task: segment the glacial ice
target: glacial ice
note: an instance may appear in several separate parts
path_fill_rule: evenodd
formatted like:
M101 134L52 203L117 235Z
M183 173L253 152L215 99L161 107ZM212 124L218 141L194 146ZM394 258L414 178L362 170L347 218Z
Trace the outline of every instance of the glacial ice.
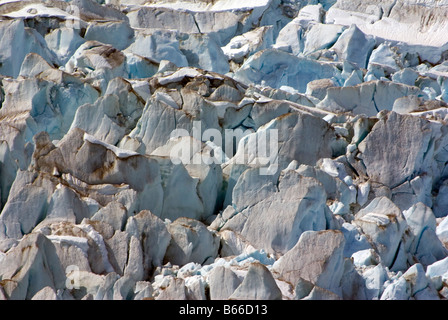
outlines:
M180 0L131 0L13 1L0 1L0 273L0 299L66 300L215 299L392 300L435 300L448 298L448 133L447 126L448 80L446 18L448 1L272 0Z
M273 49L265 49L249 57L240 68L235 73L235 79L246 84L252 83L265 85L275 88L279 88L282 86L287 86L295 88L299 93L305 93L307 83L310 81L325 78L332 78L338 83L341 78L340 72L336 67L331 64L308 58L297 56L281 51Z

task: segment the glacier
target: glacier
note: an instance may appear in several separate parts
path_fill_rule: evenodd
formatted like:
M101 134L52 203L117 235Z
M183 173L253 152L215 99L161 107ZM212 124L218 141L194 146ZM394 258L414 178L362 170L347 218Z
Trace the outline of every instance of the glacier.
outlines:
M414 0L246 0L75 0L21 1L0 0L0 300L448 300L448 45L447 26L448 1Z

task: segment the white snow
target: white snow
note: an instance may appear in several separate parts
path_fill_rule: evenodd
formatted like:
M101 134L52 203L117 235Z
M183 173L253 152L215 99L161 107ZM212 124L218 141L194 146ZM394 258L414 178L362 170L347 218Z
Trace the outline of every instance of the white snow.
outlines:
M170 95L164 92L157 92L155 95L155 99L160 101L164 103L168 106L178 110L181 108L179 106Z
M150 88L147 81L139 80L133 80L133 79L128 81L131 83L133 89L146 101L151 97L151 93Z
M442 280L446 282L448 279L448 257L445 258L434 263L428 266L426 274L429 278L442 277Z
M386 17L379 18L378 14L373 11L379 10L372 3L371 8L370 13L343 10L339 8L333 7L328 11L326 18L326 23L339 24L349 26L355 23L364 33L384 39L392 40L413 45L422 45L426 47L432 47L436 48L445 45L448 41L448 36L446 29L448 25L446 18L443 22L437 21L426 28L422 26L423 21L416 20L412 22L406 21L398 21L394 18Z
M186 77L193 78L202 74L197 70L193 68L186 67L179 70L168 76L159 78L159 83L162 85L167 85L167 84L180 81Z
M442 25L438 25L432 28L427 33L419 32L419 27L418 23L412 25L404 23L400 23L395 20L387 18L383 18L383 19L373 24L360 24L359 27L364 33L387 39L408 43L408 44L438 47L445 45L448 39L446 29L448 27L448 23Z
M110 150L119 158L126 158L134 156L139 155L139 153L133 151L122 149L104 142L86 133L84 135L84 141L87 141L93 144L97 144L101 145Z
M238 61L238 59L241 59L262 45L263 41L263 37L268 29L265 27L260 27L255 29L238 36L234 37L226 46L222 47L223 53L227 56L229 60L233 60Z
M43 4L38 3L34 3L21 8L20 10L4 14L5 17L14 18L20 18L27 19L37 17L57 17L63 19L77 20L79 22L80 18L74 15L72 15L58 8L52 7L48 7ZM3 1L1 4L9 2L18 2L16 1Z
M0 0L0 5L8 3L19 2L23 0Z
M81 224L77 226L79 227L84 231L85 231L90 238L97 244L101 254L103 264L106 271L107 272L114 272L114 268L112 266L109 261L107 248L106 248L103 237L94 229L92 225L88 224L81 223Z
M161 1L157 3L148 5L150 7L167 8L175 10L197 12L212 11L216 12L223 11L238 11L249 10L260 7L266 7L270 4L272 0L247 0L243 1L237 0L227 0L225 1L218 1L210 3L200 2L181 1L169 2L168 1L164 2Z
M389 224L391 222L388 216L384 214L380 213L370 212L362 217L360 220L367 222L374 223L378 225L379 226L385 226Z
M88 239L83 237L70 236L66 235L47 235L46 237L53 242L58 243L73 245L81 249L85 256L87 257L88 253L87 253L89 248Z

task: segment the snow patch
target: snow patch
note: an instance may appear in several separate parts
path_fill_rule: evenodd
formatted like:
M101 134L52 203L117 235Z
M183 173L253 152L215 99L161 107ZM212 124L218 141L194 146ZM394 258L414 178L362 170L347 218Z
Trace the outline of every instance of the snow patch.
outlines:
M87 141L93 144L97 144L102 146L113 152L118 158L122 158L122 159L131 157L139 155L139 153L132 151L119 148L110 144L104 142L86 133L84 135L84 141Z

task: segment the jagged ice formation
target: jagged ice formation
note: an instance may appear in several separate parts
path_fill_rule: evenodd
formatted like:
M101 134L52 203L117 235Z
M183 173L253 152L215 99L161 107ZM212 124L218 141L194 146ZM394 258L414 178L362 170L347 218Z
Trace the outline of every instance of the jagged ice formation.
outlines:
M448 298L448 42L447 23L448 1L416 0L365 1L357 0L180 0L72 0L24 1L2 0L0 10L0 299L77 299L113 300L132 299L284 299L435 300ZM269 146L265 153L256 148L265 141Z

